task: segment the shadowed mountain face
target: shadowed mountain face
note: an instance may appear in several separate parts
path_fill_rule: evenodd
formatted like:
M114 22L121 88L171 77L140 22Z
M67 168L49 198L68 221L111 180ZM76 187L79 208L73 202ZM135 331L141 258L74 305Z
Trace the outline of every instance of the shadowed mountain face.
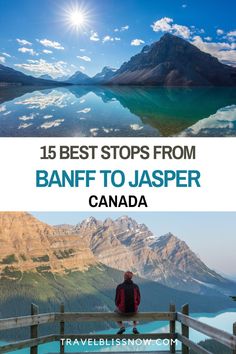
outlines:
M170 86L236 86L236 69L232 67L223 64L209 54L203 52L193 45L183 39L170 34L166 34L158 41L149 46L145 46L141 52L133 57L128 62L123 64L116 74L109 82L109 84L124 85L141 85Z

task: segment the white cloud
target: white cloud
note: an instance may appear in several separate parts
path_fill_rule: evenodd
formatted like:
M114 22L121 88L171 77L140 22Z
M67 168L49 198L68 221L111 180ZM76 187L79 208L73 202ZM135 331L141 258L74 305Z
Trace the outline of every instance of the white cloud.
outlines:
M59 42L48 40L50 39L41 39L43 40L38 40L38 42L42 45L46 47L48 47L60 50L64 50L64 48Z
M2 55L9 58L11 57L11 55L7 53L3 52Z
M108 42L120 41L121 39L118 37L112 37L109 35L107 35L103 37L103 43Z
M152 27L154 32L169 32L187 39L190 37L191 33L190 29L186 26L175 24L174 25L173 20L172 18L164 17L159 20L155 21L151 26Z
M23 46L29 45L30 47L32 44L32 43L24 39L16 39L16 40L18 43L19 44Z
M125 31L129 29L129 25L124 25L126 26L121 27L121 31Z
M87 62L91 62L91 58L87 56L77 56L77 58Z
M217 29L217 32L216 30L217 35L223 35L224 33L225 32L221 29Z
M51 54L54 53L50 50L44 49L42 52L45 54Z
M120 27L122 28L116 28L115 27L114 32L120 32L127 31L129 29L129 25L125 25L125 26Z
M18 129L25 129L33 125L33 123L23 123L19 125Z
M26 54L27 53L33 56L38 54L33 50L34 49L23 47L21 47L17 50L20 52Z
M131 45L134 46L140 46L140 45L145 43L146 42L140 39L135 39L131 41Z
M64 121L64 119L58 119L56 120L51 122L47 122L43 123L40 127L43 129L48 129L57 127L61 125Z
M40 60L28 60L27 63L19 64L15 64L16 67L23 69L31 73L39 75L47 74L52 76L54 78L59 76L63 76L70 73L67 69L67 65L64 61L60 61L53 63L47 62L47 61L43 59L38 59Z
M6 59L4 56L0 56L0 63L5 63Z
M141 126L138 124L131 124L130 127L132 130L137 131L144 129L143 128L143 126Z
M3 116L7 116L11 114L12 112L13 111L8 111L4 113L3 112Z
M182 136L197 136L206 134L209 135L209 132L220 129L224 129L229 133L234 133L234 124L236 120L236 106L234 105L230 105L232 106L227 106L218 110L215 114L211 115L208 117L199 121L195 124L188 128L179 135Z
M196 46L201 50L210 54L215 57L216 57L222 62L224 62L230 65L236 66L236 47L235 43L219 42L206 42L199 36L195 36L193 39L192 43Z
M108 35L106 35L103 39L103 43L106 42L110 41L114 41L114 38Z
M79 67L81 71L85 71L87 69L83 66L81 66Z
M84 109L77 112L78 113L85 113L85 114L90 112L91 110L91 108L84 108Z
M1 107L0 105L0 112L5 112L6 110L6 105L2 105Z
M234 30L229 32L228 31L227 36L232 37L236 37L236 30Z
M49 93L44 93L40 92L34 95L24 99L20 99L13 104L17 105L21 105L25 106L30 109L38 109L43 110L48 108L49 107L55 107L62 108L66 107L68 103L71 99L73 95L68 93L61 93L63 92L56 90L54 90Z
M86 50L82 48L81 50L80 48L80 52L85 52Z
M90 132L93 136L97 136L98 132L99 132L99 128L92 128L91 127Z
M173 20L173 19L166 17L164 17L159 20L155 21L151 27L152 27L154 32L160 32L158 31L165 32L171 31Z
M172 27L172 32L176 35L178 35L186 39L188 39L189 38L191 34L190 29L186 26L175 24Z
M25 115L19 117L18 119L24 121L33 120L34 119L36 115L33 113L32 112L29 116Z
M208 36L204 38L206 41L212 41L212 37Z
M96 41L94 42L100 41L100 39L97 32L93 32L92 30L90 38L91 41Z

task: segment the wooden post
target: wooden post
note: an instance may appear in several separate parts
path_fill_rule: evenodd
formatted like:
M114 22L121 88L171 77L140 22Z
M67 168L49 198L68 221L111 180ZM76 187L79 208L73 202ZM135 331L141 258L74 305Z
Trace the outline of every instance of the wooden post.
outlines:
M60 339L64 337L65 331L65 325L64 320L60 322ZM65 347L66 346L62 345L62 341L60 340L60 350L60 354L64 354L65 352ZM64 306L63 302L60 306L60 313L63 314L64 314Z
M36 324L37 325L32 325L30 328L30 335L31 339L39 338L38 337L38 325ZM31 304L31 316L38 315L39 311L39 307L34 304ZM37 345L30 348L30 354L38 354L38 345Z
M187 338L189 338L189 327L183 324L181 325L182 329L182 335ZM188 317L189 313L189 306L190 305L186 304L182 307L182 314L187 315ZM182 344L182 354L189 354L189 349L186 345Z
M171 320L173 321L170 321L169 326L170 330L170 334L174 336L176 331L176 324L175 320ZM171 338L170 340L170 353L175 353L176 351L176 346L174 342L173 343ZM174 304L170 304L169 309L170 312L176 312L176 308Z
M236 336L236 321L233 325L233 335ZM232 353L232 354L236 354L236 348L235 348Z

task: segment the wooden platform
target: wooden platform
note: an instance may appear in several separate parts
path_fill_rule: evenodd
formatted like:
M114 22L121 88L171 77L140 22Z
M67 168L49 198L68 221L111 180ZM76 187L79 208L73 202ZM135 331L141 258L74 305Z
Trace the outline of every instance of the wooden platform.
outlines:
M87 339L97 340L104 339L109 341L119 339L146 339L153 340L166 339L170 340L168 350L162 351L157 344L155 352L146 346L147 351L137 351L133 347L134 352L131 351L113 352L115 354L123 354L127 353L140 354L162 354L175 353L176 344L176 340L180 341L182 346L181 350L176 353L181 354L191 349L198 354L214 354L201 346L201 345L194 342L189 338L189 330L192 329L213 339L232 350L232 354L236 354L236 321L233 325L233 333L231 334L209 325L189 316L189 307L186 303L182 308L181 312L176 311L175 305L171 304L168 312L147 312L135 314L131 314L123 316L114 312L64 312L64 304L61 304L59 312L39 314L38 306L31 304L31 315L9 318L0 319L0 331L21 328L30 328L30 339L24 339L14 343L5 344L0 346L0 354L12 352L22 349L30 349L30 354L38 354L40 345L54 342L58 342L60 346L57 353L49 352L47 354L64 354L64 349L66 354L69 349L63 346L61 339L80 340L89 340ZM158 321L168 321L169 325L166 333L154 333L134 335L135 334L124 334L120 336L116 334L75 334L65 333L65 327L67 323L100 322L107 322L112 321L116 322L121 320ZM52 323L60 325L58 333L52 333L43 336L39 336L39 326ZM176 332L176 323L180 324L181 332ZM93 354L101 354L106 352L89 352ZM112 350L105 353L112 353L113 348L108 348Z

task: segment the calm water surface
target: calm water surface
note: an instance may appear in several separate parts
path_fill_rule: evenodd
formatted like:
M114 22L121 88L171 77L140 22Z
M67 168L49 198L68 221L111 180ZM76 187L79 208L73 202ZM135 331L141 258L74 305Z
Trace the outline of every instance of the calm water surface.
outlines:
M227 312L207 314L205 313L195 314L191 315L196 318L200 321L230 333L232 333L232 327L234 322L236 322L236 311L230 310ZM157 347L153 345L146 347L142 347L138 346L134 348L133 346L128 348L119 346L115 349L109 346L100 348L96 346L91 347L85 346L84 347L75 345L74 347L67 347L66 350L67 353L71 353L100 351L108 352L117 350L118 351L138 351L142 350L157 351ZM169 328L167 322L154 322L138 326L140 332L145 333L164 333L168 332ZM40 346L39 350L39 354L55 353L59 353L59 347L58 343L52 343ZM194 342L198 342L207 338L206 336L200 334L194 330L190 330L190 337ZM29 350L14 351L10 354L29 354ZM113 329L108 331L100 332L98 333L115 333L116 330ZM166 350L169 348L164 346L159 346L158 350ZM131 333L131 329L129 327L126 333ZM180 348L179 344L176 348ZM181 330L178 327L177 330Z
M134 137L183 136L236 136L236 88L165 88L115 87L94 87L72 86L68 87L47 89L42 90L34 88L16 88L0 89L0 136L62 137Z

